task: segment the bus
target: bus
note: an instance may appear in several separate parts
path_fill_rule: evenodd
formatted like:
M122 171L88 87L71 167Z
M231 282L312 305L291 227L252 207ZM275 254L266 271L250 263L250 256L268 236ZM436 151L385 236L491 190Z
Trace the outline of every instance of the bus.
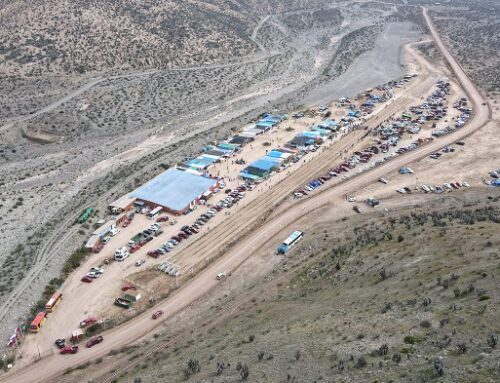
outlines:
M30 332L35 332L35 333L39 332L39 331L46 321L47 317L47 316L46 312L39 312L31 323L29 329Z
M54 293L45 306L46 311L49 313L53 312L53 311L61 301L62 299L62 293L58 292L57 292L55 293Z
M278 247L277 252L279 254L283 254L287 253L290 249L291 248L303 238L303 232L299 231L295 231Z
M147 214L147 218L150 219L156 219L162 211L164 209L161 207L157 207L151 211Z

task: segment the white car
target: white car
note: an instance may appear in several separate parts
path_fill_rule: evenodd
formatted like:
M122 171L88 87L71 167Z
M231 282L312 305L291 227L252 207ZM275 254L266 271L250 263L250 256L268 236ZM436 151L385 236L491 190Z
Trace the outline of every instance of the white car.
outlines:
M224 279L226 276L225 272L220 272L222 273L217 274L216 279L219 280Z
M352 196L348 196L347 199L349 202L356 202L356 198Z
M139 267L140 266L145 263L145 260L141 258L142 259L140 259L135 262L135 266Z
M386 184L388 184L388 180L384 178L380 178L379 181L380 182Z
M398 188L400 189L397 189L397 193L398 192L402 194L406 194L406 190L402 188Z
M309 191L313 191L314 189L311 187L307 185L305 185L304 188L305 189Z
M100 267L92 267L90 270L90 272L95 272L99 274L103 274L104 273L104 269Z
M86 274L87 277L94 278L94 279L99 277L100 275L101 274L94 271L91 271Z
M429 187L426 185L422 185L421 187L423 191L427 193L431 191Z
M116 261L122 261L126 259L129 255L128 249L125 247L123 247L116 250L114 257Z
M120 232L120 229L116 227L113 227L109 232L110 235L113 236L114 236Z
M453 190L453 186L452 188L451 184L447 183L444 183L443 185L450 190Z
M470 184L465 181L464 182L463 180L462 185L466 187L470 187Z

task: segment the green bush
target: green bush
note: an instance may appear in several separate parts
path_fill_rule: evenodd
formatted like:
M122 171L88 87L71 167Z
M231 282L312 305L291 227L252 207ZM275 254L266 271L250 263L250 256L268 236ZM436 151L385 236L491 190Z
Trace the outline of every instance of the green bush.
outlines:
M422 337L417 336L413 336L409 335L404 338L404 343L413 345L413 344L422 342Z

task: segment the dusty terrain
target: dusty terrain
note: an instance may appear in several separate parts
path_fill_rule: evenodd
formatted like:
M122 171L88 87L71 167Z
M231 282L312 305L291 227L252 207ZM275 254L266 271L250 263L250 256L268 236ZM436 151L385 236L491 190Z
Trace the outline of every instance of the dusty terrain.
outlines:
M275 106L281 103L288 105L306 100L306 93L315 95L314 97L322 96L321 86L329 87L331 84L320 77L349 75L349 70L351 62L354 66L359 54L367 50L361 44L357 53L349 53L343 50L339 53L336 49L342 47L342 36L349 36L349 27L343 30L333 39L333 45L323 43L324 36L334 32L324 25L324 19L321 17L321 12L304 12L291 13L291 15L301 15L300 17L289 17L288 14L280 18L263 16L249 37L259 47L263 60L272 61L273 65L266 65L260 83L254 82L255 78L249 82L255 86L252 93L243 94L235 87L234 98L228 100L222 96L220 103L210 104L205 111L213 112L208 120L204 114L204 121L195 124L194 110L192 109L178 121L183 121L185 125L187 120L189 122L189 127L175 127L164 123L161 115L155 115L148 121L140 121L149 125L150 130L134 129L134 125L129 124L131 117L126 117L119 123L112 122L105 116L104 121L105 126L107 124L105 133L95 128L94 134L86 135L86 129L75 129L75 133L71 133L71 130L37 130L32 128L28 128L28 124L32 124L35 120L29 118L22 121L18 120L6 119L6 125L8 128L3 137L8 143L6 147L11 151L8 152L10 157L4 156L6 160L5 169L10 170L6 178L9 189L4 195L4 202L8 202L2 206L7 208L6 213L15 213L17 215L29 210L40 220L38 225L31 223L30 229L35 229L43 225L46 231L46 242L39 238L38 234L28 237L28 245L14 247L12 243L12 252L6 256L6 264L16 272L9 273L9 282L3 287L6 297L16 281L24 279L21 284L18 284L15 295L12 295L5 301L10 306L15 301L23 302L23 296L36 296L37 285L42 286L52 275L57 274L57 265L61 265L65 253L68 254L91 230L90 227L80 227L71 225L85 200L102 210L111 197L120 195L122 190L150 178L151 173L157 173L164 164L173 164L185 155L194 152L199 148L199 145L207 141L207 134L202 132L213 126L219 126L218 129L209 130L214 138L224 137L231 127L240 125L251 116L252 110L258 105L264 105L272 99ZM488 119L488 109L482 104L482 98L465 76L459 73L457 79L467 90L469 96L473 102L476 114L475 125L468 126L468 129L444 140L436 142L420 149L379 169L369 172L367 177L353 179L331 190L329 188L327 193L322 193L304 201L301 204L304 212L297 208L288 210L291 212L284 212L281 217L278 209L268 216L269 223L256 231L252 238L256 238L265 243L260 262L252 259L251 262L259 262L254 273L261 278L280 261L276 258L268 264L266 264L266 258L263 258L265 252L268 258L270 254L291 229L288 225L292 221L299 222L299 219L304 219L304 214L307 214L303 224L304 227L313 227L312 217L321 216L321 219L325 221L323 215L318 213L325 207L333 203L332 210L324 211L333 214L341 212L346 215L352 215L351 205L341 200L345 194L360 190L361 199L376 193L386 199L388 211L408 203L404 198L409 198L409 196L403 196L392 202L396 185L408 185L408 180L392 173L402 164L419 159L444 145L441 142L453 142L453 137L462 137L467 132L471 133ZM442 158L440 161L449 167L446 171L453 172L453 177L458 177L461 180L467 179L473 186L480 186L477 174L482 174L481 178L487 175L488 171L495 167L495 164L492 164L490 155L495 153L495 148L490 144L496 135L497 122L492 122L484 130L486 133L478 138L477 133L475 136L476 142L484 142L486 140L487 144L480 148L488 148L489 151L471 153L468 146ZM217 263L203 271L203 275L189 283L167 301L165 308L172 314L187 302L182 297L193 299L217 285L212 276L217 272L223 269L234 270L248 258L248 254L258 250L247 241L239 245ZM472 371L461 369L457 358L454 358L467 353L474 355L466 361L468 363L477 355L479 348L473 346L477 343L470 341L456 340L456 352L452 353L450 362L435 361L440 357L433 355L425 360L429 361L431 368L424 369L421 354L430 350L425 347L435 342L426 340L432 338L431 336L425 336L423 341L419 333L409 344L404 337L403 343L412 345L423 343L422 348L413 348L408 352L401 351L398 354L409 354L417 353L417 358L408 357L408 363L415 363L409 367L414 367L418 369L419 375L430 377L432 375L441 373L440 366L445 365L446 376L456 380L456 377L467 379ZM268 35L285 34L288 37L285 40L281 35L279 46L282 42L291 40L296 42L301 40L297 36L304 37L304 30L308 31L305 35L318 40L318 50L314 57L313 71L308 73L302 69L303 77L299 77L301 81L299 84L285 84L275 81L280 65L288 65L289 70L299 63L311 62L307 52L301 50L270 52L275 49L275 46L267 46L263 43L269 41ZM381 24L374 25L374 19L383 24L390 20L391 10L395 9L390 4L377 5L376 10L371 5L360 4L358 11L365 9L365 16L369 14L373 29L368 29L379 37L372 39L375 48L366 52L372 52L370 58L378 57L378 61L385 58L376 53L376 49L384 45L380 43L388 36L394 42L386 46L393 47L392 53L397 53L397 60L395 62L399 62L399 51L402 43L410 41L418 36L409 34L407 39L393 40L396 35L391 38L391 29L396 28L396 31L411 31L407 20L402 23L400 19L395 23L382 25ZM362 379L367 359L372 362L372 368L384 368L384 363L379 362L377 367L376 360L369 360L372 357L376 356L376 351L380 356L388 356L385 347L377 346L369 356L368 353L374 347L377 340L374 338L375 343L370 343L366 348L365 345L355 341L355 351L350 352L343 344L347 339L342 339L341 345L334 359L339 364L332 365L327 368L334 369L337 368L339 374L346 370L354 372ZM210 238L220 238L220 235L231 228L234 238L258 226L258 220L263 216L252 217L251 213L244 225L234 225L237 218L233 217L210 232L208 235L205 235L199 243L198 240L185 250L194 252L206 251L207 244L213 243ZM290 188L296 187L297 181L305 182L311 175L306 166L302 168L288 183L284 180L274 187L259 206L259 209L268 209L269 214L276 205L273 200L290 192ZM303 377L298 373L305 373L308 378L312 377L312 373L307 372L310 371L302 366L292 375L289 369L281 370L285 363L279 363L280 368L276 368L274 365L264 371L257 370L259 379L265 382L270 377L275 380L294 381ZM45 142L45 145L39 146L39 155L43 153L44 158L54 162L49 165L48 173L43 174L45 167L36 171L33 177L29 170L21 176L22 180L15 177L27 169L27 164L34 164L31 152L28 154L26 148L35 148L32 139ZM427 85L423 80L420 89L414 88L414 95L403 97L385 111L386 117L398 112L410 105L419 98L420 95L425 96L434 81L430 77ZM433 160L426 159L418 163L418 179L420 182L435 182L437 184L444 181L442 171L436 172ZM145 334L155 326L148 317L151 314L148 312L128 326L125 326L127 332L136 339L138 335ZM93 357L100 356L97 362L102 363L102 357L115 347L109 354L117 354L116 348L124 344L119 332L120 328L112 330L106 343ZM187 373L182 371L186 368L180 366L177 358L174 362L177 369L170 365L163 371L157 371L152 374L159 378L175 373L176 379L197 372L191 365L192 371ZM212 70L221 70L223 72L228 67L228 73L235 74L234 68L244 68L248 63L254 69L256 63L260 63L260 58L251 58L237 65L215 64L210 67ZM68 98L68 102L73 105L68 109L58 113L63 115L68 112L75 117L74 111L77 110L86 113L91 104L84 102L75 105L83 93ZM388 336L386 342L390 347L397 346L399 337L402 336L402 332L412 328L401 319L401 325L398 331L389 331L391 336ZM128 86L129 80L132 81L132 87L137 86L133 82L139 78L147 78L148 88L151 88L149 78L157 76L157 72L115 78L112 80L125 81L125 84L120 84L119 87ZM489 336L498 331L491 326L491 321L487 315L484 316L483 330L492 328L493 333L488 335L475 328L467 328L469 338ZM10 239L16 231L22 231L24 228L18 219L10 219L10 226L8 221L2 232ZM84 150L73 151L72 163L65 158L69 148L75 139L87 140L88 146L84 146ZM361 188L381 175L389 174L392 183L383 187L373 185L362 191ZM470 204L483 206L481 203L484 202L477 196L485 195L481 188L467 193L466 205ZM305 302L298 304L293 301L298 296L302 298L303 291L308 291L308 285L313 285L310 281L298 287L300 294L287 291L289 300L292 301L292 307L299 306ZM57 122L56 114L49 115L66 103L57 105L57 102L40 114L35 114L35 119L47 117ZM392 365L380 375L381 380L390 377L408 378L406 375L401 375L397 368L392 368ZM73 211L71 215L45 205L47 196L50 196L68 211ZM221 246L208 251L212 256L218 256L233 245L230 239L222 243ZM332 159L338 157L339 148L328 157L328 151L321 153L326 169L332 165ZM57 364L57 358L49 358L44 363L48 378L52 372L59 367L55 367L54 363ZM275 354L266 350L261 350L263 354L256 354L257 361L272 361L275 358ZM233 369L222 368L222 380L226 371L235 375L242 375L246 368L236 370L237 360L229 362L232 364ZM206 317L206 312L201 311L208 308L202 306L191 321L184 325L190 324L192 327L202 327L196 319L198 316ZM480 372L485 379L490 376L490 372L494 365L490 358L485 359L485 371ZM496 224L498 214L493 210L485 210L487 218L480 218ZM483 289L477 297L482 302L492 299L489 294L487 300L482 298L493 285L492 283L479 287ZM80 354L70 362L73 366L88 359L88 351ZM192 344L194 342L194 335L188 335L190 330L184 336L182 333L179 335L179 344L191 339L187 344ZM486 245L484 255L485 267L492 267L491 264L486 262L490 260L488 257L491 254L487 252L490 247L498 246L491 242L491 245ZM297 92L297 98L291 98L288 92L299 90L307 83L311 87L304 93ZM118 376L120 372L124 370L122 366L117 372L106 373L105 381L110 381ZM116 126L123 125L123 132L126 136L122 136L122 141L116 146L116 137L119 136ZM356 16L346 23L347 26L355 24L356 18L363 20L363 12L353 12ZM27 202L22 192L28 191L28 196L38 198L38 202L33 205ZM255 334L248 335L248 342L245 337L236 347L239 348L241 344L253 343L255 341ZM469 171L463 173L461 167L455 167L454 155L462 159L458 161ZM467 269L467 264L462 265L458 261L455 267L464 269L464 274L475 272L475 270ZM364 82L354 82L345 92L353 91L356 87L364 87ZM27 260L35 247L39 250L35 256L35 262L32 264ZM185 73L200 72L208 70L206 68L186 68ZM109 102L103 110L108 110L112 102L106 100L102 95L96 98L97 102ZM121 363L119 358L106 358L107 365L113 365L115 363ZM100 81L90 88L93 91L107 84L107 81ZM435 197L426 197L425 195L412 195L417 200L425 201ZM298 253L305 254L304 251L318 248L313 243L305 244L309 246ZM12 161L15 158L19 159L17 149L23 148L20 153L25 156L24 161ZM49 271L34 284L32 283L42 270ZM174 353L181 358L186 359L188 355L185 355L176 347ZM302 360L302 351L297 354L297 350L294 351L294 361ZM118 118L130 108L125 105L121 111L115 113ZM33 210L33 206L40 206L43 209L43 216ZM351 273L359 273L362 277L364 274L361 266L354 269ZM447 194L447 200L454 198L457 204L463 203L460 197L451 197ZM334 19L339 16L339 13L334 11L329 16L338 22L342 19ZM201 84L214 79L209 74L201 80ZM314 295L324 287L318 287L318 291L313 291L312 298L321 301L320 297ZM397 365L403 365L400 359L393 356L391 359ZM192 355L197 349L188 349L189 357L196 358L196 355ZM482 232L482 237L494 232L494 224L491 230ZM360 32L354 36L363 36L365 24L362 28L359 23ZM430 326L420 325L423 329L433 328L433 322L429 318ZM259 33L266 33L265 41L259 41ZM133 148L134 137L139 140L134 143L143 142L137 148ZM379 216L378 226L387 224L388 221L383 220ZM54 224L47 225L47 221L53 213ZM184 102L189 103L194 100L189 93ZM476 292L476 287L472 291L470 288L464 293L464 296ZM101 153L100 161L96 161L92 154ZM470 217L471 214L477 218L479 213L464 213L464 217ZM238 268L235 275L249 267L248 265ZM275 347L284 347L280 345L279 337L275 338ZM479 315L490 312L481 306ZM380 73L380 77L373 78L375 80L386 77L388 73ZM255 282L250 282L251 278L243 278L249 287L248 283L258 283L258 279ZM434 207L442 204L442 199L437 198ZM107 90L110 95L117 89L114 86ZM310 322L313 316L304 317L303 322ZM157 110L158 105L156 102L148 110ZM74 379L71 375L60 379L63 381ZM452 68L457 72L458 64L452 62ZM339 225L338 222L327 222L325 227L329 225ZM283 310L287 308L271 308L272 312ZM168 73L184 72L184 70L169 70ZM451 251L451 244L442 252L446 253ZM340 64L334 60L341 56L343 61ZM289 72L286 75L294 74L296 77L300 71ZM202 374L194 375L193 379L202 378ZM233 275L224 283L232 283ZM95 177L102 177L96 186ZM100 145L96 145L96 135L99 137ZM240 353L249 360L250 354ZM2 322L7 326L13 327L8 321ZM65 241L73 243L73 246L66 246ZM377 85L368 81L365 86ZM470 219L460 218L463 221L465 219L467 224L470 224ZM463 235L459 228L455 235ZM204 356L209 361L215 356ZM319 91L309 93L313 87ZM356 40L351 45L356 50ZM397 65L392 68L395 71L400 69ZM488 195L496 203L495 196ZM391 251L390 243L387 251L388 255ZM494 292L492 304L496 304ZM14 309L9 316L15 317ZM160 344L170 341L161 339ZM188 142L185 137L194 137ZM478 161L474 161L474 165L471 165L471 158ZM436 233L431 233L430 242ZM354 265L360 266L356 258ZM297 279L291 279L290 283L295 283ZM188 311L179 315L190 315ZM345 16L345 8L340 7L344 13L342 15ZM450 213L457 220L457 214ZM322 256L323 250L319 251L319 257ZM221 79L229 74L221 74ZM233 349L229 354L236 355ZM378 323L375 316L373 324ZM274 273L280 272L279 266ZM278 313L277 320L282 322ZM65 124L61 120L57 125ZM345 145L349 145L349 141L344 141ZM281 293L278 295L278 301L281 299ZM122 349L123 352L134 349ZM371 120L375 127L376 120ZM44 189L48 189L47 194L44 194ZM220 123L230 121L222 126ZM397 267L404 269L401 265L396 265ZM298 278L290 274L290 278ZM208 300L213 302L214 296ZM373 315L369 310L365 313ZM233 117L244 116L231 120ZM434 60L440 60L433 55ZM158 98L161 99L162 96L158 93ZM495 95L490 93L490 99ZM52 150L57 148L56 152L50 152ZM483 230L485 227L480 227L478 230ZM374 231L372 234L376 236L378 234ZM268 244L267 238L272 238ZM236 294L238 290L231 289ZM331 296L331 290L326 295ZM314 355L314 350L308 349ZM136 357L131 356L130 360L135 359ZM46 186L44 188L39 188L40 185ZM442 44L438 38L438 45ZM339 45L335 45L335 41L339 42ZM80 86L81 84L76 82L75 85ZM460 90L456 90L457 94L460 94ZM210 344L216 340L209 340ZM84 164L84 173L81 167ZM415 232L414 236L421 235ZM365 338L356 338L359 341ZM329 363L333 362L330 356ZM451 342L443 348L446 349ZM68 171L73 166L73 171ZM66 218L61 221L61 216ZM348 243L349 238L344 238ZM85 366L80 366L85 371ZM475 174L471 166L474 166ZM48 175L55 178L47 178ZM279 291L280 285L276 285ZM31 286L31 290L25 287ZM7 311L3 310L3 316ZM441 64L437 65L443 69ZM224 111L220 109L223 105ZM245 116L244 113L251 112ZM170 146L165 147L168 142ZM215 333L218 338L220 334ZM139 80L140 86L143 83ZM445 181L452 181L448 178ZM406 240L403 238L400 243ZM228 363L225 360L220 362ZM294 66L289 63L294 62ZM321 76L316 75L321 72ZM353 143L356 141L355 135ZM49 148L49 152L44 151ZM328 239L323 239L323 241L328 241ZM424 304L426 308L429 304ZM412 312L408 318L412 317ZM451 338L456 335L456 331ZM158 348L153 349L157 352ZM469 157L460 157L464 155ZM467 301L466 304L472 304ZM22 304L19 309L22 310ZM147 366L146 363L141 366ZM288 371L288 377L285 374ZM213 372L210 372L212 378ZM146 99L151 100L148 96ZM320 168L314 170L319 171Z
M126 382L138 378L148 382L173 381L236 381L241 379L238 363L249 367L249 381L317 381L326 377L352 382L377 379L418 382L440 376L434 366L438 359L444 367L443 381L474 380L491 383L497 367L498 350L488 345L489 337L500 332L495 319L498 308L498 261L496 232L499 224L498 198L482 187L454 197L434 197L426 195L408 202L395 197L384 202L389 206L400 206L390 214L378 211L358 217L349 212L340 219L337 209L327 210L320 220L310 215L297 223L307 234L307 238L286 258L276 257L272 251L279 239L256 251L253 257L216 288L212 294L155 330L155 334L132 346L120 349L55 381L60 382L73 381ZM189 359L200 361L200 372L186 372ZM217 373L217 363L224 363L225 367Z
M17 36L24 43L16 47L20 54L12 54L13 45L5 51L0 84L0 164L2 172L0 197L1 241L0 262L5 272L0 283L1 327L4 339L25 316L31 304L37 301L42 289L59 271L68 255L81 245L92 230L90 224L82 227L72 225L82 209L90 205L97 209L97 218L105 218L105 206L110 200L162 170L162 166L170 165L195 152L208 142L228 136L233 128L241 127L267 108L295 106L304 103L303 90L319 89L343 71L348 76L350 63L372 44L351 43L361 34L354 31L370 27L376 42L378 34L393 28L390 17L398 8L390 4L342 3L295 2L287 5L286 13L282 2L242 2L239 6L247 9L239 21L230 28L246 32L229 34L227 39L251 48L249 52L242 50L230 50L231 57L189 63L169 61L162 65L145 60L106 62L105 56L120 47L89 51L102 56L91 59L99 66L80 73L71 65L66 69L42 47L26 39L28 34L53 33L54 47L63 52L71 47L70 33L60 34L68 21L57 15L47 16L56 27L41 25L33 15L49 12L51 4L27 6L22 2L15 2L2 9L1 17L9 27L1 31L6 40ZM74 18L82 18L78 36L85 39L91 28L83 25L95 9L103 20L116 5L93 4L83 13L74 8L87 6L68 3L60 5L62 15L71 7ZM367 86L373 86L400 75L399 71L388 71L344 90L345 94L354 94ZM396 55L382 58L399 63L397 48L403 40L390 33ZM20 58L32 54L33 49L40 53L31 57L41 70L31 73L32 63ZM99 27L119 33L113 21L101 23ZM407 28L408 20L397 19L395 24ZM143 28L148 18L135 23ZM31 30L22 29L29 19ZM418 36L412 31L406 38ZM75 52L73 57L85 58Z

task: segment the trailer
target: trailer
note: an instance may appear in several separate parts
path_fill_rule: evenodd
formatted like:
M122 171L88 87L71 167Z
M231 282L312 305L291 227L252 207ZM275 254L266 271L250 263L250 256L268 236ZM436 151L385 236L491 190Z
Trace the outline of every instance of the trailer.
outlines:
M88 219L92 214L94 211L95 210L91 207L88 208L84 210L84 211L78 219L79 224L80 223L83 223L88 220Z

